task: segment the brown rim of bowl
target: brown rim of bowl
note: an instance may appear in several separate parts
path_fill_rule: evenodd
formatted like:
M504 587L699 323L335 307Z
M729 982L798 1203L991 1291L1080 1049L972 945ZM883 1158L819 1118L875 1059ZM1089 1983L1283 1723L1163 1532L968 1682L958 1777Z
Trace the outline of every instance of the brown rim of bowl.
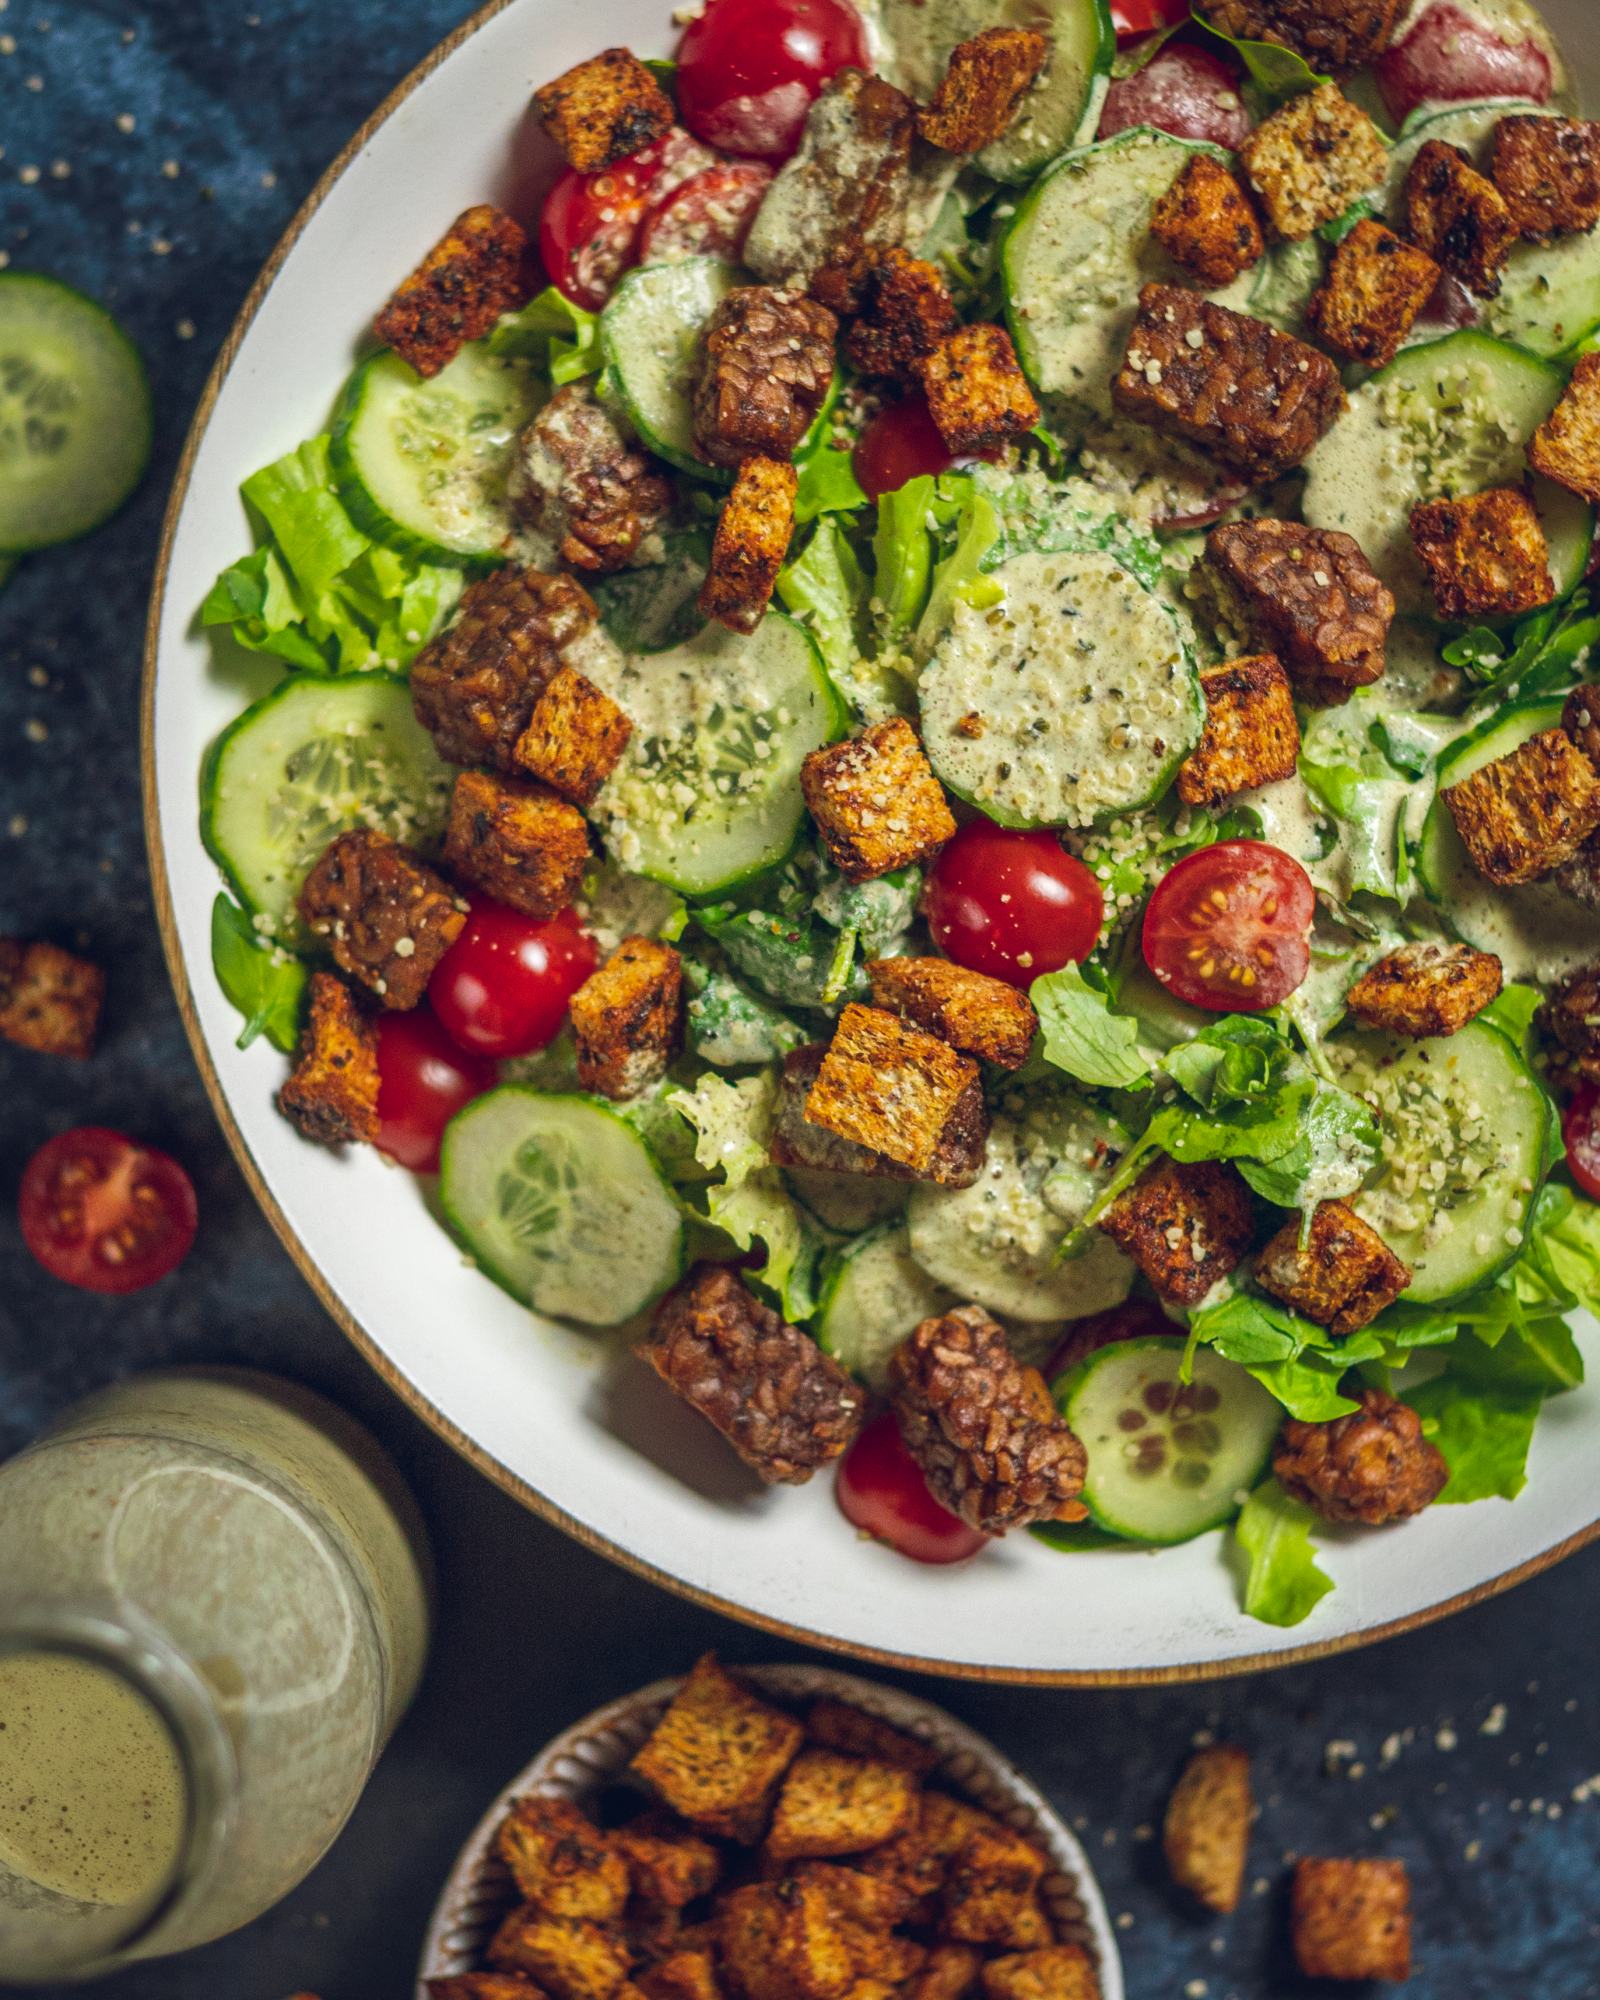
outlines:
M765 1615L674 1577L639 1558L576 1519L488 1454L420 1393L357 1321L306 1252L272 1193L232 1113L202 1032L179 943L160 832L154 749L154 701L161 622L175 537L197 454L236 355L268 291L314 215L367 141L452 54L514 0L488 0L430 52L365 121L313 187L250 290L207 378L176 473L158 551L146 635L142 683L140 756L144 827L157 925L182 1021L210 1103L254 1197L295 1265L326 1311L375 1371L411 1410L492 1483L590 1550L675 1595L781 1639L884 1667L978 1682L1083 1687L1165 1685L1211 1680L1325 1658L1409 1632L1478 1604L1548 1569L1600 1537L1600 1518L1532 1558L1452 1598L1367 1630L1275 1651L1154 1668L1087 1670L998 1667L912 1656L827 1635Z

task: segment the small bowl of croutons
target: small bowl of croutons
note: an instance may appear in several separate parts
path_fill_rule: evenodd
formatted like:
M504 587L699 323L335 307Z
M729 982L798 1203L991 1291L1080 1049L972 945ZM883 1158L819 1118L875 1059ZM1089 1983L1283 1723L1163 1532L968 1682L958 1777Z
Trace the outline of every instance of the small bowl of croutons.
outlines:
M685 1677L661 1681L599 1709L554 1739L498 1796L462 1851L432 1917L419 1970L417 2000L956 2000L1124 2000L1121 1967L1103 1902L1082 1848L1042 1795L985 1740L928 1701L831 1669L797 1665L728 1670L709 1654Z

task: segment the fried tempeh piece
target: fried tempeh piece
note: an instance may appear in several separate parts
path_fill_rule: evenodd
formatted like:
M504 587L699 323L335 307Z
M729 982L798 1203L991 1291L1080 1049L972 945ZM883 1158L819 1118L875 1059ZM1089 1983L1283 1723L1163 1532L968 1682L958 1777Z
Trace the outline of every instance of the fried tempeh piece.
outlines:
M1528 447L1528 461L1535 471L1600 506L1600 352L1579 356L1564 392L1544 422L1535 431Z
M801 782L805 800L834 864L854 883L869 880L925 859L954 835L957 826L914 729L904 718L897 717L868 726L858 737L810 752L802 764Z
M1163 1157L1146 1169L1100 1218L1100 1226L1164 1297L1191 1307L1242 1261L1254 1238L1254 1208L1249 1188L1232 1163L1212 1161L1184 1164Z
M374 993L387 1010L411 1010L421 1001L434 969L464 928L467 911L449 885L420 858L387 835L368 828L352 828L336 837L309 872L297 898L297 911L309 931L325 943L339 969Z
M1506 486L1459 498L1416 503L1409 514L1411 540L1429 578L1440 617L1449 620L1516 615L1548 603L1554 594L1546 538L1537 510L1524 490Z
M943 151L959 155L975 154L1000 138L1009 126L1021 99L1041 71L1050 51L1047 36L1031 28L991 27L958 44L950 54L946 71L929 104L917 113L917 125L923 140Z
M848 1855L875 1847L907 1831L917 1817L918 1783L905 1768L820 1748L803 1749L785 1773L766 1838L765 1851L775 1861Z
M674 947L636 934L623 939L612 956L579 987L569 1003L580 1086L619 1102L636 1096L664 1075L682 1044L682 960Z
M1255 1265L1255 1278L1264 1290L1341 1338L1364 1328L1411 1283L1412 1273L1370 1226L1342 1201L1324 1199L1313 1214L1308 1244L1301 1249L1299 1217L1291 1218L1260 1252Z
M1199 11L1214 25L1238 40L1265 40L1295 51L1314 69L1343 76L1363 67L1386 47L1400 9L1399 0L1200 0Z
M1354 538L1337 531L1310 529L1288 521L1259 519L1220 525L1209 532L1206 545L1206 563L1229 608L1268 640L1305 699L1325 705L1345 701L1354 689L1379 679L1384 671L1386 641L1396 604L1392 593L1376 576Z
M547 130L569 166L584 174L594 174L647 147L666 134L674 122L673 105L650 69L624 47L611 47L535 90L533 99Z
M1208 286L1217 288L1230 283L1264 255L1265 244L1255 213L1243 188L1228 167L1208 153L1194 152L1170 188L1158 200L1151 215L1150 232L1178 265Z
M466 344L489 333L503 314L520 308L531 294L527 271L529 244L523 228L509 216L488 204L467 209L415 271L403 281L374 323L373 333L426 379L439 373Z
M1358 1410L1326 1422L1286 1421L1274 1458L1272 1469L1287 1493L1329 1520L1373 1526L1409 1518L1433 1503L1448 1481L1449 1471L1441 1453L1424 1434L1416 1411L1376 1388L1361 1389Z
M1336 247L1325 280L1308 307L1308 321L1317 338L1343 359L1376 370L1391 361L1439 282L1440 268L1433 258L1376 221L1366 219L1357 224Z
M1211 1745L1196 1752L1188 1761L1169 1800L1163 1822L1163 1851L1171 1879L1209 1909L1224 1914L1236 1909L1242 1890L1253 1810L1249 1756L1243 1749L1229 1745Z
M939 341L923 363L922 380L930 412L948 450L955 456L983 453L1031 430L1039 421L1040 409L1019 363L1008 331L987 321L956 327Z
M1523 237L1540 241L1590 230L1600 219L1600 121L1517 114L1501 119L1494 131L1489 172Z
M1514 886L1537 879L1571 858L1600 825L1600 773L1563 729L1545 730L1440 793L1473 864L1486 879L1498 886Z
M1539 1018L1569 1056L1579 1075L1600 1083L1600 963L1578 969L1553 986L1548 993Z
M83 1061L93 1054L105 993L105 972L91 961L51 943L0 938L0 1038L37 1053Z
M480 771L463 771L455 782L443 858L453 873L492 898L539 920L548 919L570 904L578 892L591 857L587 826L576 808L533 784Z
M1401 199L1407 232L1413 241L1479 297L1493 297L1500 289L1500 270L1519 233L1509 207L1493 183L1474 169L1463 150L1439 140L1428 140L1418 150L1408 172Z
M508 498L520 518L555 541L560 560L576 570L609 573L647 559L657 546L657 532L671 513L674 491L666 469L648 455L585 381L561 386L519 438L509 477Z
M1347 1012L1364 1027L1415 1037L1453 1036L1496 998L1503 987L1500 959L1461 943L1422 941L1408 944L1386 955L1359 977L1346 993Z
M767 286L742 286L728 292L718 304L702 336L700 366L692 401L695 450L710 463L733 470L751 456L788 460L820 410L832 379L838 322L833 312L796 290Z
M1388 169L1389 150L1375 124L1330 81L1290 98L1246 136L1238 156L1277 236L1296 242L1344 213L1357 198L1380 185Z
M1180 800L1191 805L1215 805L1246 790L1294 776L1301 743L1289 680L1276 656L1267 652L1201 670L1200 680L1208 711L1203 739L1178 770L1177 789Z
M726 1672L714 1654L708 1653L697 1662L629 1768L664 1804L701 1831L750 1845L759 1839L782 1776L801 1748L804 1732L797 1720L754 1695Z
M1291 1934L1295 1957L1303 1975L1316 1979L1405 1981L1411 1970L1410 1880L1404 1863L1394 1860L1344 1859L1305 1857L1298 1862L1293 1879L1291 1902Z
M851 1003L840 1014L833 1038L804 1106L807 1121L887 1156L922 1175L932 1166L942 1133L964 1098L982 1086L977 1064L937 1038L883 1010Z
M278 1092L277 1107L308 1139L331 1146L377 1139L379 1081L376 1026L361 1010L349 987L335 975L316 971L308 982L308 1012L295 1068Z
M1037 1015L1028 997L1010 984L936 957L903 957L875 960L865 967L875 1005L907 1018L960 1051L1007 1069L1018 1069L1027 1059L1037 1027Z
M517 741L513 754L517 767L575 806L591 805L618 763L632 734L632 723L618 705L575 668L563 664L547 683L536 701L527 729Z
M742 461L732 491L719 514L708 571L697 602L702 615L740 633L753 633L765 614L793 532L798 473L791 461L753 455Z

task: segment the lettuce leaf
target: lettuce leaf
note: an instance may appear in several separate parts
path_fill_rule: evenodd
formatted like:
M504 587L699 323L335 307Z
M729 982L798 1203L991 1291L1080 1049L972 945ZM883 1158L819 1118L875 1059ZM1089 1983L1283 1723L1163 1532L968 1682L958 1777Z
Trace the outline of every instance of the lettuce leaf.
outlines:
M1043 1059L1083 1083L1106 1088L1147 1088L1159 1064L1158 1054L1142 1044L1136 1019L1113 1012L1108 994L1091 985L1076 964L1070 964L1033 982L1029 992L1044 1036Z
M260 936L246 912L224 893L214 901L211 924L211 947L214 973L226 998L246 1019L235 1046L246 1050L262 1033L279 1050L292 1054L297 1047L303 1001L308 975L306 967L298 960L271 948Z
M931 513L936 481L929 475L919 475L893 491L880 496L877 506L877 525L873 543L874 580L873 596L889 636L905 636L915 627L926 603L933 564L934 531Z
M554 386L561 387L598 371L604 363L599 344L599 316L571 302L554 286L548 286L519 311L503 316L487 340L491 355L530 360L545 370Z
M1577 1385L1583 1378L1583 1363L1570 1329L1560 1319L1535 1321L1526 1331L1509 1330L1490 1347L1474 1339L1456 1343L1443 1374L1405 1393L1450 1469L1450 1480L1439 1496L1441 1504L1460 1504L1492 1497L1513 1499L1526 1485L1526 1462L1542 1402Z
M802 444L795 461L799 471L794 514L798 526L825 514L854 511L870 504L855 475L852 450L835 442L830 423L819 424L814 440Z
M1316 1564L1312 1540L1315 1517L1272 1479L1250 1494L1235 1524L1235 1538L1246 1562L1242 1607L1248 1615L1279 1628L1301 1623L1333 1587L1332 1581Z

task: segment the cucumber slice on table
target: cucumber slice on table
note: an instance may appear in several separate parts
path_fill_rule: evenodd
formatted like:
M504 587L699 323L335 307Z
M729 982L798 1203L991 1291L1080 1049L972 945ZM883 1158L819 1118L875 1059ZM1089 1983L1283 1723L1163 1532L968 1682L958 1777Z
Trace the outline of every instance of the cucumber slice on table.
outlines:
M959 1302L956 1295L930 1278L913 1259L905 1225L897 1219L868 1231L840 1249L824 1271L814 1331L820 1346L874 1390L883 1390L889 1356L924 1319L947 1312Z
M1152 1545L1183 1542L1231 1520L1264 1471L1284 1413L1276 1400L1243 1368L1202 1346L1195 1350L1191 1382L1180 1379L1185 1339L1155 1336L1111 1344L1092 1355L1054 1385L1059 1409L1088 1452L1087 1476L1082 1496L1096 1525L1123 1538Z
M406 680L383 672L331 676L297 672L239 717L214 744L202 777L202 838L249 912L263 921L265 932L287 944L303 942L293 903L309 869L335 835L354 826L374 827L425 851L437 843L445 822L455 773L438 758L432 740L415 718Z
M806 753L844 734L849 721L809 634L783 614L769 611L753 635L740 636L714 624L671 651L597 661L588 671L631 717L634 727L626 753L592 809L614 858L627 869L699 898L730 889L783 860L795 843L804 813L798 773Z
M0 554L21 553L75 539L103 523L129 495L145 470L152 438L152 407L143 362L110 314L68 286L35 274L0 272Z
M701 459L694 451L692 409L693 371L700 334L719 302L738 281L733 267L718 258L694 258L675 263L648 265L625 276L600 316L600 344L606 367L606 381L641 440L651 451L679 469L705 480L727 484L732 474Z
M330 463L344 503L359 526L378 541L429 562L467 565L500 557L514 524L506 493L516 439L544 401L547 391L527 361L491 355L483 343L468 344L438 375L425 380L397 354L385 350L362 364L347 384L332 429Z
M684 1260L684 1219L680 1205L645 1139L614 1110L589 1097L544 1094L523 1085L504 1085L466 1106L446 1129L441 1156L440 1201L449 1225L482 1269L515 1298L543 1313L592 1325L612 1325L628 1319L679 1280Z

